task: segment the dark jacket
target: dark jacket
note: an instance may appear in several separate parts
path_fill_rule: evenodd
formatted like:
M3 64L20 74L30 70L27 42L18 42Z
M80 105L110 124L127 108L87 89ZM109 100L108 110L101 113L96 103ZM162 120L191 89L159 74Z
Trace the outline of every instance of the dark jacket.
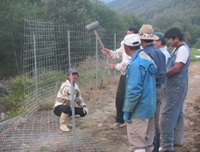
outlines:
M143 51L149 55L154 61L154 63L155 63L157 67L156 80L156 85L164 84L165 83L166 73L166 62L164 54L151 43L147 45L143 48Z

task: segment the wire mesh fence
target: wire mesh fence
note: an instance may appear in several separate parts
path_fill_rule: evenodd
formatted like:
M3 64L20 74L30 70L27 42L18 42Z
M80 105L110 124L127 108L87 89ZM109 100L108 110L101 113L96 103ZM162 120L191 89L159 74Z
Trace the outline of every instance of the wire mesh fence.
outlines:
M108 69L108 63L106 59L100 52L101 48L93 33L88 33L85 29L85 27L81 27L74 25L58 24L48 21L34 20L24 19L24 34L23 57L24 94L25 98L24 106L19 110L21 115L20 119L12 120L16 123L9 123L1 129L0 142L1 147L0 151L28 151L64 151L97 152L102 150L98 147L97 147L89 134L79 133L74 138L74 134L62 134L58 129L59 122L56 117L52 115L52 110L46 110L44 111L40 108L48 104L52 105L54 102L54 98L49 98L55 96L62 82L65 81L68 68L73 67L77 68L79 72L79 78L78 85L82 86L90 84L95 84L96 89L100 85L103 80L116 74ZM98 30L105 47L111 49L116 49L119 45L124 36L125 32L111 33L103 33L103 31L100 27ZM74 146L74 140L77 144L76 149Z
M66 151L68 152L72 152L74 151L73 142L73 138L74 138L72 133L64 133L59 130L59 121L57 117L53 116L53 115L52 111L45 111L41 112L36 112L32 115L31 119L29 119L25 121L20 118L13 128L8 129L2 136L4 137L0 139L1 146L0 151L5 152L3 151L10 152L62 152ZM89 133L79 133L81 132L77 133L76 140L77 144L76 149L77 152L98 152L103 150L102 148L98 147L97 146Z

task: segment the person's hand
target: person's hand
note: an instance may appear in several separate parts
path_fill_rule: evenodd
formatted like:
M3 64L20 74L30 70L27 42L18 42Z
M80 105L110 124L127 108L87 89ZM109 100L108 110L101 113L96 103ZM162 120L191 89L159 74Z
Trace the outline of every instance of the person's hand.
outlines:
M124 112L123 117L124 121L128 123L132 123L131 118L131 113L129 112Z
M85 106L84 105L83 110L84 114L88 114L89 112L87 107Z
M102 54L107 55L109 55L110 51L109 53L109 49L105 48L101 50Z
M115 64L109 63L109 67L111 70L115 70L116 68L115 69Z

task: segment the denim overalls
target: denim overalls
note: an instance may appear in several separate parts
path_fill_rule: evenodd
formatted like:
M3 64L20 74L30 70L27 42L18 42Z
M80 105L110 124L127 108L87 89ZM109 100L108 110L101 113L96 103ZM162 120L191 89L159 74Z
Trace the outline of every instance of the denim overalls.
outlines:
M161 112L160 124L161 130L161 140L160 147L169 151L174 150L174 144L181 145L183 144L184 136L184 117L183 112L182 110L184 101L186 97L188 86L188 69L190 62L190 50L186 43L181 44L188 49L189 53L189 57L186 63L183 67L180 72L170 77L166 78L165 99L165 104L164 102L163 108ZM174 66L177 52L180 46L174 50L171 56L168 60L167 69L168 70Z

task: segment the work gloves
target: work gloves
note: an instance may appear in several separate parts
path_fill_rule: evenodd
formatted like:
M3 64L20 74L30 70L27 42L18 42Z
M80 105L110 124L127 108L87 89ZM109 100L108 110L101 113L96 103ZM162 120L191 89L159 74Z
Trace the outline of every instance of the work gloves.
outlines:
M123 117L124 121L128 123L132 123L131 118L131 112L124 112Z
M88 114L89 112L87 107L85 106L83 106L83 110L84 114Z

